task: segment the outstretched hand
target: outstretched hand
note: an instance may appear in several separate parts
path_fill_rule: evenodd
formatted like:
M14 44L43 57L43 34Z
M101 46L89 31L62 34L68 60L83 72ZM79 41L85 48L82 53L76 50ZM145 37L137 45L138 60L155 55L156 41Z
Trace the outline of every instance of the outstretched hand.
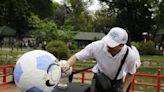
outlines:
M66 72L70 67L69 63L67 62L63 64L60 64L62 72Z

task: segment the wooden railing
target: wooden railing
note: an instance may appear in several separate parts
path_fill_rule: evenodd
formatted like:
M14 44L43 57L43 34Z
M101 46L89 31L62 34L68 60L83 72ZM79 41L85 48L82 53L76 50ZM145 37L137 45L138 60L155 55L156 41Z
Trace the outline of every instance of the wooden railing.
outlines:
M150 74L136 74L135 73L134 78L131 84L132 84L132 86L131 90L135 90L135 85L148 86L152 86L157 87L157 91L155 92L160 92L160 90L163 86L164 88L164 84L161 84L161 80L164 80L164 75L161 75L160 72L160 68L159 70L158 68L157 73L156 75ZM87 71L83 71L81 74L81 77L76 77L76 76L72 78L75 79L80 79L82 84L83 84L85 80L90 80L91 82L92 78L86 78L85 75L87 73L92 73L92 71L90 70L85 70ZM147 78L153 78L157 80L157 83L149 83L139 82L135 81L136 79L136 77ZM78 69L74 69L74 71L78 71Z
M10 65L0 66L0 85L6 84L14 81L13 76L13 72L15 65L13 64L14 65ZM9 79L7 78L10 77Z
M159 72L161 72L159 68L157 71L157 74L156 75L150 74L135 74L135 76L132 82L132 90L134 90L134 86L137 85L150 86L157 87L157 91L155 92L160 92L161 87L164 87L164 84L161 84L161 80L163 79L164 81L164 76L160 74L162 73ZM139 82L135 81L135 77L149 78L153 78L157 80L157 83L149 83Z
M132 90L135 90L135 85L151 86L157 87L157 91L155 92L160 92L160 90L163 86L164 88L164 84L160 83L162 82L160 81L164 79L164 75L161 75L160 72L160 68L159 70L158 68L157 73L156 75L150 74L135 74L134 80L132 82ZM13 78L13 74L14 66L16 65L6 65L4 66L0 66L0 85L3 85L14 81ZM83 84L86 83L84 82L88 80L91 81L92 79L91 75L89 78L86 78L86 73L90 73L93 74L93 73L90 69L88 70L82 71L80 76L74 76L73 79L76 80L81 80L81 83ZM157 83L147 83L135 81L136 79L136 77L147 78L153 78L157 80ZM73 69L74 72L78 71L80 69ZM10 77L8 80L9 75Z
M77 76L74 76L73 79L81 80L81 82L83 85L86 80L87 80L91 81L92 79L92 77L88 78L86 78L85 74L88 73L92 73L93 75L93 72L89 69L87 70L86 70L82 72L81 73L81 77ZM78 71L80 69L73 69L74 72Z

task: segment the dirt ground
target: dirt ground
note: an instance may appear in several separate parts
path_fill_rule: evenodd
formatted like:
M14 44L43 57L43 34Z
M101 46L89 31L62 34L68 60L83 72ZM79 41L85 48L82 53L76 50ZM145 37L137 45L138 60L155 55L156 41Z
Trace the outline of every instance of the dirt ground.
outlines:
M22 92L15 86L17 85L11 84L8 84L0 86L0 92Z

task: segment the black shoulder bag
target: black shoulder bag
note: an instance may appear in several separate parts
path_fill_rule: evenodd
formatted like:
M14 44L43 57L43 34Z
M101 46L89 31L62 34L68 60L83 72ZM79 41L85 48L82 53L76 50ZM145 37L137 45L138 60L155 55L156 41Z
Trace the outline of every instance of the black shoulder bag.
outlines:
M97 72L95 76L96 82L97 82L101 85L104 90L107 90L111 88L111 79L108 78L104 73L100 72L98 72L98 74ZM117 72L115 77L114 80L117 80L117 78L119 74L124 63L129 51L128 47L127 50L122 60Z

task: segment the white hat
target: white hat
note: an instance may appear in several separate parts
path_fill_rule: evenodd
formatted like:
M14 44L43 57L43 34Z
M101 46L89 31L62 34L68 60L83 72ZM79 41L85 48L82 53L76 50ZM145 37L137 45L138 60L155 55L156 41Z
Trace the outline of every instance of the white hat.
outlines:
M112 48L118 46L120 44L126 44L127 40L128 40L128 36L127 32L123 29L119 27L115 27L113 28L112 28L106 36L102 38L102 42L103 40L108 46Z

